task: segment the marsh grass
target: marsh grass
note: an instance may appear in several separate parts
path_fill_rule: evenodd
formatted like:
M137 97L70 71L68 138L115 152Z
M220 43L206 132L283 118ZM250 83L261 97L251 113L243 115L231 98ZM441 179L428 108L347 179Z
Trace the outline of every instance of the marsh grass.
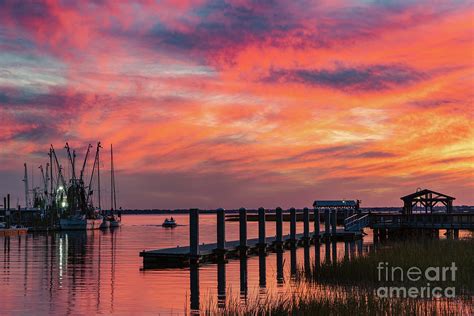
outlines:
M299 290L280 294L269 295L264 298L253 297L244 305L237 299L229 299L224 307L219 308L214 304L208 305L202 313L206 315L329 315L472 315L472 300L429 300L405 299L381 299L372 290L365 288L321 285L310 289L303 285Z
M382 286L387 282L380 281L377 267L380 262L387 262L390 267L401 267L405 272L411 267L418 267L423 271L429 267L439 267L450 266L454 261L457 269L454 282L449 279L440 283L443 287L454 286L458 294L465 295L474 293L474 239L456 240L437 240L429 239L427 240L396 242L368 253L367 255L337 262L329 262L318 266L314 266L310 274L306 273L306 278L308 276L318 283L341 284L356 284L360 286ZM407 279L401 281L396 273L396 282L389 281L390 285L395 286L407 285ZM419 282L412 284L417 286L426 285L427 279L421 278ZM436 286L437 282L431 282L431 286Z
M474 239L465 240L429 240L407 241L389 244L363 256L337 262L326 262L318 266L313 266L310 272L300 268L289 291L282 293L273 293L262 296L257 295L246 300L244 305L238 298L232 297L227 300L224 305L219 306L210 299L201 313L207 315L370 315L472 315L474 311L473 307L474 277ZM443 286L455 286L457 297L453 299L444 299L382 298L376 295L375 287L383 286L378 279L377 266L379 262L388 262L392 266L399 266L405 269L414 266L424 269L431 266L450 266L451 262L455 262L458 269L455 283L443 283Z

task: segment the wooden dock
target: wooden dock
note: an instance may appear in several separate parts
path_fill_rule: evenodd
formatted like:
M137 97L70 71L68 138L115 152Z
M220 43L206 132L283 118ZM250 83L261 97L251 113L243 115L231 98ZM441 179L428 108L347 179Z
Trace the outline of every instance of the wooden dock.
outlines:
M248 239L245 254L248 255L258 254L261 250L269 252L275 251L279 248L288 249L294 246L298 247L307 244L317 242L323 242L331 240L344 240L344 241L361 239L364 236L362 232L345 231L344 229L337 229L336 235L329 238L324 233L320 233L318 238L305 238L304 233L296 234L296 241L292 240L291 235L285 235L281 244L277 242L276 236L267 237L265 247L261 247L258 238ZM189 265L192 257L190 246L177 247L155 250L143 251L139 254L143 259L144 269L155 268L161 268L184 267ZM239 257L241 253L240 240L225 242L225 252L219 251L217 243L201 244L199 247L199 253L198 258L192 258L201 263L221 261L224 254L226 259Z
M276 236L266 236L266 211L263 207L258 209L258 238L251 239L247 238L247 211L244 207L239 210L239 240L226 242L225 237L225 209L216 210L217 219L216 223L217 233L216 239L217 243L199 244L199 209L191 209L189 213L189 246L139 252L143 258L144 268L165 267L182 267L192 263L221 261L236 255L245 256L254 253L276 250L281 250L288 247L297 247L301 245L308 245L312 242L344 240L352 240L362 238L362 230L352 231L337 229L336 222L337 210L324 209L324 219L325 223L324 232L320 232L320 208L315 208L313 212L313 232L310 232L310 212L308 208L302 209L303 224L303 233L297 233L296 219L299 212L294 207L288 210L290 221L290 235L283 235L283 210L279 207L275 209Z
M273 210L258 209L258 213L249 218L246 208L241 208L238 215L226 216L225 210L221 209L216 210L217 220L217 230L216 243L204 244L199 244L199 209L190 209L189 232L189 246L143 251L139 254L143 259L144 269L158 267L180 267L199 262L218 262L229 258L296 247L312 243L360 239L364 236L363 229L367 227L373 230L374 239L399 232L404 235L407 230L433 230L446 229L455 236L459 234L459 229L474 229L474 213L462 213L396 214L354 212L343 205L338 209L337 201L315 201L315 206L311 213L308 207L297 211L294 207L284 212L280 207ZM225 221L231 219L239 222L239 240L226 242L225 237ZM258 238L247 239L247 220L258 220ZM275 221L276 229L276 236L266 236L266 220ZM290 234L283 236L283 223L286 216L290 223ZM342 213L344 220L344 229L337 229L338 213ZM303 233L297 233L297 227L296 223L298 219L303 220ZM320 222L324 222L324 229L320 228ZM314 227L310 233L311 223Z

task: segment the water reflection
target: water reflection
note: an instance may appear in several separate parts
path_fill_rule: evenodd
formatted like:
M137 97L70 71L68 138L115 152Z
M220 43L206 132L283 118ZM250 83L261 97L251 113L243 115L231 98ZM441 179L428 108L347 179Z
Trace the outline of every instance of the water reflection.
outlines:
M334 241L332 243L332 262L337 262L337 243L338 242Z
M283 264L283 250L279 249L276 251L277 269L277 283L280 288L284 283Z
M240 256L240 296L241 300L245 302L247 301L248 289L248 259L246 255L242 255L244 256Z
M266 257L267 255L265 251L264 250L260 250L259 253L259 286L261 290L260 293L263 294L267 291L265 291L266 287Z
M144 271L139 269L143 261L137 254L144 249L156 249L184 245L188 242L187 215L176 219L184 225L172 230L165 230L160 226L166 216L137 216L126 218L127 224L113 231L65 232L6 237L0 240L0 298L1 314L109 314L113 313L126 314L182 314L184 310L203 310L208 297L216 298L220 308L230 301L252 302L254 295L260 293L263 303L268 295L289 292L294 285L294 275L301 271L310 271L326 261L350 259L373 249L371 235L365 237L368 244L360 241L338 242L335 246L329 242L310 246L251 257L186 269L167 269ZM200 222L203 242L215 242L215 216L203 216ZM226 231L228 240L238 240L238 223L228 222ZM249 221L249 239L258 236L258 223ZM154 227L149 224L158 223Z
M183 245L187 240L188 226L178 227L173 231L162 229L159 225L150 227L149 223L161 223L164 219L157 217L138 216L128 219L136 222L114 230L81 232L64 232L6 237L0 243L0 281L2 313L11 314L14 310L26 315L30 311L35 311L39 314L86 314L135 313L137 306L144 313L182 313L184 308L195 310L202 309L205 300L202 295L216 297L221 308L230 299L242 299L242 303L250 302L254 292L264 295L285 292L289 289L300 268L306 272L322 263L326 250L326 260L331 261L340 254L345 254L345 243L337 243L337 251L328 243L288 250L235 260L185 269L166 269L146 271L139 270L143 260L137 254L145 248L154 249ZM216 224L213 216L203 216L200 223L205 227L201 231L205 242L214 241ZM233 240L238 237L238 223L229 223L227 231ZM258 235L257 223L249 223L249 239ZM349 246L350 257L359 249L354 241ZM186 215L178 220L186 225Z
M330 242L328 239L325 243L325 260L326 262L330 262L331 258L330 253Z
M189 274L191 291L190 302L191 314L198 314L203 307L200 304L200 288L199 284L200 270L205 271L210 267L217 266L217 307L223 310L226 306L228 285L226 271L228 265L232 266L235 262L239 265L239 282L240 290L239 294L240 304L244 305L247 304L249 297L249 260L258 260L256 268L258 268L258 293L262 298L268 293L267 274L268 270L267 265L267 257L274 255L276 259L276 286L281 287L286 286L285 279L285 275L290 275L289 281L293 284L297 280L297 276L299 269L307 276L311 276L313 266L316 270L321 263L321 244L317 242L313 245L305 245L301 249L293 246L287 251L282 249L278 249L273 252L268 253L263 250L260 250L257 257L240 256L239 259L227 261L218 259L217 264L210 264L199 267L198 265L191 265ZM357 250L362 250L362 242L356 241L334 242L326 241L324 249L328 262L342 260L347 260L355 257L357 245ZM285 256L290 261L289 271L285 271ZM303 266L298 266L298 255L302 260ZM311 248L314 247L314 258L311 257Z
M218 287L217 292L218 302L218 306L219 308L223 308L225 307L226 297L226 264L223 260L219 260L217 265L218 277Z
M360 257L363 253L363 240L361 239L362 240L357 240L356 242L357 246L358 254Z
M315 249L315 267L317 268L321 263L321 245L319 241L315 241L314 247Z
M304 270L306 275L309 276L311 272L311 268L310 253L310 246L306 244L304 247Z
M191 292L190 299L191 312L199 314L199 309L200 305L199 298L199 266L196 264L191 264L190 269L190 288Z
M296 248L295 246L291 246L290 251L290 265L291 277L294 279L296 277L297 267L296 250Z

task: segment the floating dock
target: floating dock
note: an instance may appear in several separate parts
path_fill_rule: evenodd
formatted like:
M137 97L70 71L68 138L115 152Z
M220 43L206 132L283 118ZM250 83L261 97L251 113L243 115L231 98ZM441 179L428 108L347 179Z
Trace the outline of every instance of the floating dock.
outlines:
M216 262L222 258L222 252L218 251L218 243L200 244L198 258L192 258L190 246L168 248L156 250L144 251L140 252L140 257L143 257L144 268L162 268L184 267L189 265L192 259L201 263ZM275 251L279 248L288 249L293 246L302 246L309 243L329 241L329 238L326 238L324 233L320 233L320 239L305 239L304 234L296 234L296 241L292 242L290 235L285 235L282 244L277 243L276 236L266 238L267 243L265 247L260 247L259 238L247 239L246 255L258 254L262 249L267 252ZM240 240L225 242L225 258L238 258L241 252ZM335 236L330 239L344 241L361 239L363 236L363 232L356 232L346 231L342 229L338 229Z
M189 231L190 241L189 246L143 251L139 254L143 259L143 265L145 269L159 267L182 267L194 263L220 261L237 256L246 256L252 254L289 248L315 243L342 240L353 240L362 238L363 234L361 230L354 230L336 229L336 212L328 209L324 211L325 225L324 232L320 232L320 210L315 208L313 216L314 231L310 232L310 222L309 209L305 208L302 212L304 233L296 233L296 223L297 211L293 208L289 210L290 224L290 234L283 236L283 211L280 207L275 210L276 235L267 237L265 232L266 220L266 211L262 208L258 210L258 238L247 239L247 211L243 207L239 212L239 240L231 241L225 241L225 211L221 209L217 210L217 243L199 244L199 209L190 209Z

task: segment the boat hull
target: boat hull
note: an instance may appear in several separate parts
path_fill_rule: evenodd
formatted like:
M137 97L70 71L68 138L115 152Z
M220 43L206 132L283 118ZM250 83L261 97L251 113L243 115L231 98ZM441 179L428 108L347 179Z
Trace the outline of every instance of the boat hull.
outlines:
M121 225L121 221L111 220L110 223L110 227L120 227Z
M100 225L99 228L101 229L105 229L109 228L110 224L109 225L109 221L105 220L103 220Z
M99 229L103 221L102 219L60 219L60 226L61 230L88 230Z
M164 223L163 222L162 227L169 228L173 228L177 226L177 224L175 223L170 224L172 223Z

